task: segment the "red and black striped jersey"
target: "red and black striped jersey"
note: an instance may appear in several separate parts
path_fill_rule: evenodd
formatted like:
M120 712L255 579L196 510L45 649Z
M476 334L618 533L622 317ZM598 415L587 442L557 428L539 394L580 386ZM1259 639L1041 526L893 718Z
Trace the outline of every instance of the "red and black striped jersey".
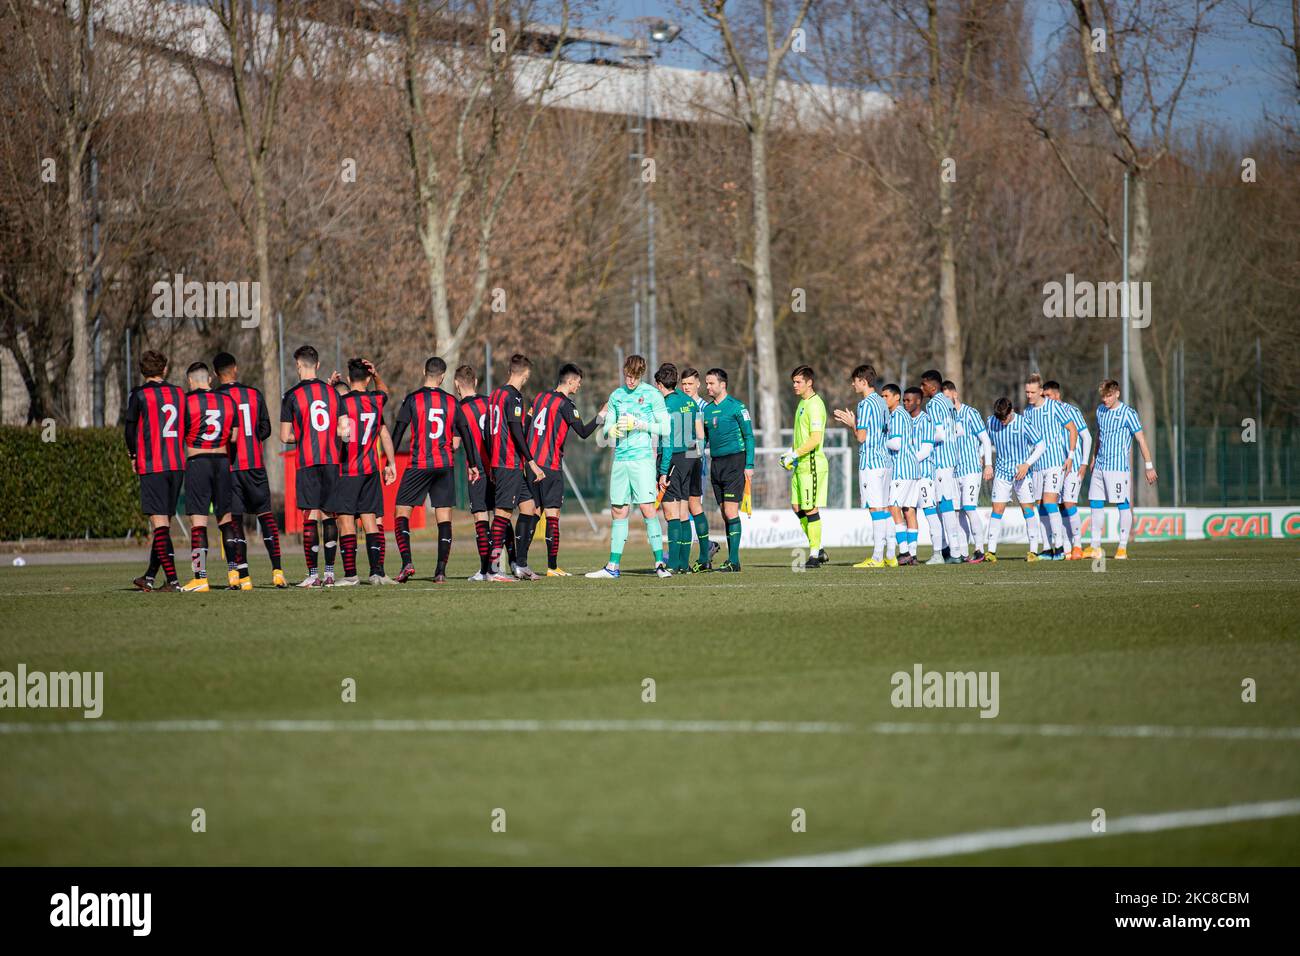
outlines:
M320 379L302 380L283 396L280 421L293 424L293 437L297 445L297 466L302 467L338 463L340 458L337 440L338 394L332 386Z
M185 446L207 452L225 451L235 424L236 409L232 400L227 394L207 389L197 389L185 394Z
M489 447L490 427L490 404L487 396L476 394L459 400L459 410L478 460L482 467L490 467L490 451Z
M254 387L235 382L219 385L215 391L228 395L235 404L235 420L236 432L227 447L232 472L265 468L263 442L271 435L271 425L265 400L260 390Z
M529 412L527 433L529 450L540 467L552 469L557 469L561 467L565 441L571 426L577 417L575 406L571 398L556 389L536 395Z
M437 469L454 467L453 446L457 399L445 390L426 386L415 390L406 396L398 413L397 426L399 433L409 425L411 431L410 454L410 467L421 469Z
M124 420L125 438L138 475L184 470L183 420L185 403L185 395L179 387L166 382L146 382L131 392Z
M344 476L356 476L372 474L379 470L379 437L384 424L383 416L387 395L381 391L363 392L352 390L339 398L339 414L350 418L353 426L350 440L341 443L341 460L340 474Z
M491 467L522 469L526 457L517 443L523 436L524 403L521 393L516 388L508 384L493 390L489 399L490 412Z

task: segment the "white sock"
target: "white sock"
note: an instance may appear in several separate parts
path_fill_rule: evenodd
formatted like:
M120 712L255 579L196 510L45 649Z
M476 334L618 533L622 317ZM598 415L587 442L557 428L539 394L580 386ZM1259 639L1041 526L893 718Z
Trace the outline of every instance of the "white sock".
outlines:
M944 545L943 536L943 524L938 512L926 515L930 532L931 539L931 543L934 553L939 553L942 549Z
M1028 507L1022 510L1025 522L1029 548L1033 553L1041 552L1041 528L1037 514L1033 507Z
M892 531L890 527L890 520L887 513L884 518L873 518L873 560L882 560L887 542L892 544ZM890 547L891 556L894 548Z
M1072 546L1082 548L1082 516L1078 508L1077 504L1070 506L1071 513L1066 515Z
M979 550L979 543L983 537L982 519L978 511L974 509L962 509L961 514L963 523L973 550Z
M1100 548L1105 521L1105 511L1104 506L1100 507L1092 507L1090 513L1090 527L1092 548Z
M894 527L894 537L897 542L897 547L899 552L904 554L908 553L907 527L905 523L899 522L895 522Z
M1055 549L1064 545L1064 530L1061 513L1058 506L1052 506L1048 513L1051 538L1051 546Z
M963 556L967 554L967 541L960 524L958 513L954 511L940 512L943 523L947 545L952 555Z
M987 530L987 541L986 550L990 553L995 554L1002 524L1002 514L996 512L991 515Z
M1121 508L1119 511L1118 548L1126 548L1130 535L1132 524L1132 508Z

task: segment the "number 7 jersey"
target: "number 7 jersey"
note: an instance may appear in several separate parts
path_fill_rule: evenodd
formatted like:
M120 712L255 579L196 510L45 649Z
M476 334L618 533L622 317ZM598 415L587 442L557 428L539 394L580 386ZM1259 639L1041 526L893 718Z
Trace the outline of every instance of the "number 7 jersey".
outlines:
M384 425L383 414L388 394L381 391L364 392L353 390L339 397L339 414L350 418L353 426L350 438L347 442L342 442L342 458L339 475L351 477L373 474L379 470L378 439Z

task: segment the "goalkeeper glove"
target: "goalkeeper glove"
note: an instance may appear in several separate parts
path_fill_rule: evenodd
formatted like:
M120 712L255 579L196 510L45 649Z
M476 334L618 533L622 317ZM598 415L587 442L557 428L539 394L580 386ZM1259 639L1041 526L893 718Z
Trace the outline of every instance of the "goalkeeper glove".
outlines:
M799 457L791 450L782 454L780 458L780 463L785 470L793 470Z

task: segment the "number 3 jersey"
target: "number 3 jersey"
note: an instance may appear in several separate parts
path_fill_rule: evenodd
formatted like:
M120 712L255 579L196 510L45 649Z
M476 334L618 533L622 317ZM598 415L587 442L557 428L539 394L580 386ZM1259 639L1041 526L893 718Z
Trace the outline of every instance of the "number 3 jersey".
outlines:
M455 433L458 402L454 396L439 388L424 386L406 395L397 414L395 433L398 441L407 427L411 428L410 467L417 469L441 469L454 467L453 440Z
M352 423L352 431L348 441L340 441L341 449L340 475L351 477L373 474L379 470L378 440L384 424L383 415L388 395L381 391L370 391L364 392L352 390L339 398L339 415L348 417Z
M334 388L326 382L319 379L302 380L283 396L280 421L293 425L293 437L297 445L297 467L302 468L320 465L338 465L340 458L337 437L337 423L339 411L339 398Z
M186 394L185 433L185 447L208 452L221 452L225 450L237 413L234 403L226 393L205 389L197 389Z

